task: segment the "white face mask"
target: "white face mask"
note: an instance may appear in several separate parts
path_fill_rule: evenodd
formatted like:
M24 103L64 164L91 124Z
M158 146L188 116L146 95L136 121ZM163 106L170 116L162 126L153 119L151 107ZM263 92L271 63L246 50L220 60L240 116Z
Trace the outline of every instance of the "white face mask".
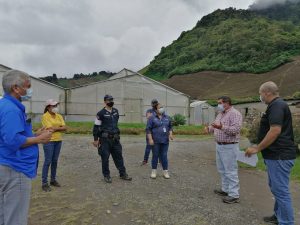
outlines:
M59 108L58 107L54 107L54 109L53 107L51 111L54 113L58 113L59 112Z
M217 108L216 106L217 111L224 112L225 110L224 105L222 104L218 104Z
M260 94L260 101L265 104L266 104L266 103L262 96Z
M165 112L165 109L163 108L159 108L158 111L161 115L162 114Z
M21 101L27 101L31 99L33 91L32 88L28 88L30 89L26 89L26 95L22 96L21 94L20 98L21 96Z

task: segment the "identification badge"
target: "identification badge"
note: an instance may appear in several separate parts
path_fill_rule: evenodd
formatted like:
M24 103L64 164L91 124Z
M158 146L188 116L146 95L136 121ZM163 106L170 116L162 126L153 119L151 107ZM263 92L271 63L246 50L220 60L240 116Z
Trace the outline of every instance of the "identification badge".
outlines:
M165 127L163 127L163 132L166 133L167 131Z

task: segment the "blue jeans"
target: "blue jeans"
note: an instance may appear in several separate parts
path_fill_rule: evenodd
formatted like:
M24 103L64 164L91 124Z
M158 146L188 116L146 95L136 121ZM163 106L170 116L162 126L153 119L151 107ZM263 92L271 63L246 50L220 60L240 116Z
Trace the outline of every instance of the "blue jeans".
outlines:
M144 161L148 162L149 156L152 149L152 147L149 143L147 135L146 137L146 146L144 156Z
M227 193L228 193L228 195L235 198L239 198L239 182L238 173L237 156L237 152L239 149L239 144L234 144L222 145L216 144L216 162L218 171L221 177L222 186L222 190Z
M289 181L291 170L294 165L295 160L269 160L265 159L264 161L267 167L268 176L270 189L275 198L274 212L277 218L280 225L294 225L294 217L291 197L289 189Z
M44 153L44 158L45 158L43 166L42 175L42 183L44 184L48 183L48 171L51 164L51 181L55 181L56 179L57 165L60 152L62 143L62 141L52 141L48 143L43 145Z
M158 161L158 159L160 159L163 169L164 170L168 170L168 160L167 155L169 144L170 143L165 144L157 143L159 144L154 144L152 151L153 151L152 156L152 169L157 169Z

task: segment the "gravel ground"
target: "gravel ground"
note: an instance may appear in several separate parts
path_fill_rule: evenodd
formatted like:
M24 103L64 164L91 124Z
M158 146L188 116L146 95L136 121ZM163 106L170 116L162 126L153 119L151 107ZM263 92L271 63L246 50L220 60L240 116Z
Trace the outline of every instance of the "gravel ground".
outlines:
M273 200L267 185L267 177L265 172L246 169L239 170L241 185L241 203L229 205L222 203L221 198L215 195L212 190L219 185L219 177L216 171L214 141L209 138L196 139L198 138L181 137L172 142L169 149L169 167L171 179L166 181L159 170L160 175L155 181L149 178L151 170L150 165L140 166L144 151L145 137L122 137L123 151L127 171L133 178L132 183L118 179L118 172L113 164L112 159L110 165L113 184L104 183L100 168L101 164L100 157L98 157L96 149L91 146L91 136L66 136L63 146L58 169L58 180L62 184L62 188L53 188L51 192L46 193L41 190L41 169L43 161L43 155L42 150L38 177L33 182L33 187L29 221L29 225L133 225L137 224L146 225L258 225L263 224L261 217L272 214ZM297 220L296 224L300 224L299 185L293 182L292 189L295 211ZM248 141L243 140L241 145L246 146Z

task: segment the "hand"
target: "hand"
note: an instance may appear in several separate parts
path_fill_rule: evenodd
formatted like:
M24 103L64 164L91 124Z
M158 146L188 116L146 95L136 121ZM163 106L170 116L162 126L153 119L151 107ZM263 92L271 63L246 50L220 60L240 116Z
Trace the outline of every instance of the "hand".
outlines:
M214 123L212 123L211 126L216 129L222 129L222 123L218 124Z
M153 146L154 144L154 142L152 138L150 139L149 140L149 145Z
M49 131L51 132L55 132L57 130L53 127L49 127L45 129Z
M38 136L42 134L46 129L47 128L43 127L39 129L35 132L35 135Z
M204 130L205 134L209 134L209 129L208 125L205 125Z
M169 137L170 140L174 140L173 134L170 134Z
M38 142L39 143L40 143L44 144L49 142L51 138L52 134L52 132L48 130L43 131L40 135L37 136Z
M248 148L245 152L245 156L250 157L252 157L250 156L259 152L259 150L257 146L252 146Z
M92 141L93 146L97 148L99 148L101 143L99 142L101 141L97 140L93 142Z

